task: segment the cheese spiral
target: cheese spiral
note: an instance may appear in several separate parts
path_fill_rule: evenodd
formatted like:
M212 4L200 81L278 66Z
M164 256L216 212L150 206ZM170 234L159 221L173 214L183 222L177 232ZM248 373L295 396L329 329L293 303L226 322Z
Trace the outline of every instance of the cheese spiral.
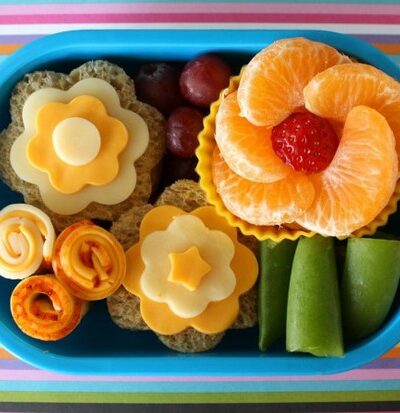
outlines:
M26 334L31 337L45 341L55 341L63 338L70 334L77 326L86 312L87 307L87 303L71 295L63 285L52 275L39 275L25 278L17 285L12 293L10 302L11 312L14 320L20 329Z
M95 225L90 221L82 221L67 228L60 234L56 241L53 262L53 269L57 278L77 297L86 300L99 300L108 297L117 290L124 280L126 272L126 258L123 248L112 234L100 227Z
M22 279L35 273L42 265L49 266L51 262L55 238L55 232L49 217L43 212L34 206L25 204L14 204L6 207L0 211L0 275L6 278L13 279Z

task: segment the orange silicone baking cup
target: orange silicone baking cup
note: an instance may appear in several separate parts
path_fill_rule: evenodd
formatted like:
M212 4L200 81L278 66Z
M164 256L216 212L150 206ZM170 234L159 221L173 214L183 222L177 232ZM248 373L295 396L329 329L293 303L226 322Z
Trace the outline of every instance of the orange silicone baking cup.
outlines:
M209 203L215 206L218 214L225 217L230 225L239 229L244 235L253 235L259 240L271 239L276 242L286 239L295 240L301 236L312 237L316 233L302 228L301 229L295 224L291 224L279 226L262 226L251 224L241 219L233 214L227 209L217 191L212 179L212 160L213 152L216 146L215 135L215 119L221 103L224 98L231 93L237 90L240 82L241 74L231 77L229 86L220 93L219 99L212 104L210 108L210 114L205 118L203 123L204 128L199 135L199 146L196 151L198 162L196 170L200 178L200 185L205 192ZM387 205L374 220L367 225L357 230L350 235L352 237L360 237L374 234L379 227L386 225L389 216L397 210L397 203L400 198L400 180L398 179L394 192Z

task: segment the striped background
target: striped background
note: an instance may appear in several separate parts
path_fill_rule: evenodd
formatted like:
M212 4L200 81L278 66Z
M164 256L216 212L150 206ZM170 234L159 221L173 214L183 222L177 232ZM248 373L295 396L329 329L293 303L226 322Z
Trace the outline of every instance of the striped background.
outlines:
M338 401L345 402L400 401L400 347L392 350L381 358L361 368L339 374L323 376L253 376L245 377L231 376L215 377L194 376L187 377L167 376L160 377L148 376L68 376L44 371L31 367L16 359L5 351L0 349L0 402L48 402L69 403L74 396L79 402L100 403L160 403L178 401L187 403L246 402L261 402L276 403L313 401L318 402Z
M331 1L315 6L318 1L305 3L281 1L277 3L262 1L242 2L218 2L208 1L198 4L185 1L175 2L160 1L154 2L150 1L129 3L128 0L109 1L71 0L67 3L50 0L24 0L30 5L22 5L20 0L12 1L0 0L0 52L3 57L25 44L43 35L61 31L79 29L118 28L122 29L149 28L249 28L272 29L276 28L299 29L304 28L333 30L354 35L372 43L400 62L400 0L394 0L377 5L372 1L354 1L350 4L346 4L341 0Z
M0 411L39 412L118 412L149 411L177 412L176 403L190 403L192 412L202 411L200 403L215 403L211 410L216 411L322 412L327 411L400 411L400 348L396 348L381 358L360 369L331 376L301 377L196 377L108 377L65 376L38 370L27 365L0 349ZM367 0L326 0L322 5L318 0L306 2L284 1L203 1L199 4L187 1L149 0L134 2L127 0L70 0L66 2L59 0L0 0L0 60L27 43L46 34L72 29L127 28L200 28L204 29L217 28L285 28L326 29L352 34L375 45L400 64L400 0L379 1ZM223 403L241 403L233 407L226 407ZM161 410L152 403L163 403ZM261 408L257 403L264 403Z

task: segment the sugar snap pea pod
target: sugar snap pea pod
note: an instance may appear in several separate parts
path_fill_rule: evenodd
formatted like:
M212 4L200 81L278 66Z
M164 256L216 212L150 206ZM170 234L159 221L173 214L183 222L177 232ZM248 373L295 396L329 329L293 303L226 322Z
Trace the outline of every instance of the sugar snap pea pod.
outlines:
M386 318L394 299L399 282L400 274L400 241L376 239L355 238L348 241L344 272L341 286L343 317L344 330L347 337L351 339L360 339L368 336L377 330Z
M340 300L335 258L334 243L333 239L317 235L311 238L302 238L298 243L294 257L289 288L286 333L286 347L288 351L308 352L317 356L343 356L343 346Z
M260 242L260 265L259 294L259 349L264 352L275 341L284 335L286 323L287 299L291 269L294 254L297 242L288 240L284 240L278 243L270 240Z

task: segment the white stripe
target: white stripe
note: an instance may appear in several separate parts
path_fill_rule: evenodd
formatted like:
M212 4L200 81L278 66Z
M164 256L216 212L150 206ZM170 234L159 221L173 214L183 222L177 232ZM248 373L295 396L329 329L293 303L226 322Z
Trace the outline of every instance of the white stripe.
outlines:
M328 30L351 34L400 34L400 25L394 24L390 25L370 24L326 24L304 23L96 23L90 24L86 23L84 24L50 24L0 25L0 35L47 34L71 30L98 29L197 29L205 30L212 29L233 29L237 30L254 29L313 29Z

